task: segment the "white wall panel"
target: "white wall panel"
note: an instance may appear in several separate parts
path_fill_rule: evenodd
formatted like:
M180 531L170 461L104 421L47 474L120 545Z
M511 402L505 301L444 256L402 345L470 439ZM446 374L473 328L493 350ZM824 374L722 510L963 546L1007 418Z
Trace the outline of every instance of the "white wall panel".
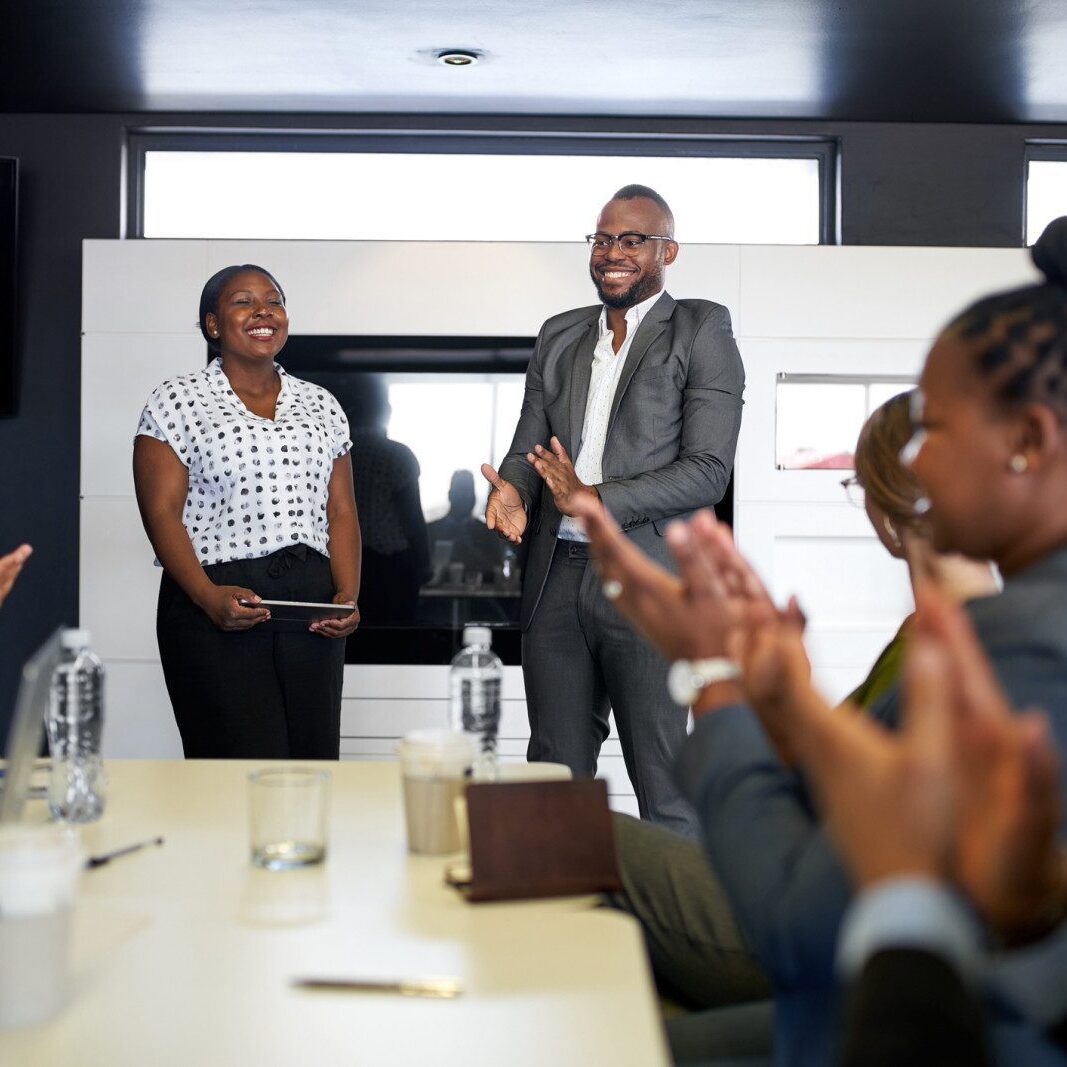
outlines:
M740 250L741 292L739 317L747 337L844 338L933 338L951 315L978 296L994 290L1025 284L1038 278L1026 250L841 246L743 246Z
M149 394L166 378L203 368L205 357L205 345L199 334L189 330L183 336L160 334L98 333L86 335L82 343L81 448L81 491L83 496L131 496L134 491L132 476L132 445L140 413Z
M349 664L344 667L343 691L345 698L378 697L394 699L448 699L448 667L444 665L389 665ZM521 669L517 666L505 666L503 670L502 701L525 700Z
M814 535L783 535L776 537L774 546L773 581L776 589L788 589L822 625L843 628L851 626L892 626L911 610L912 602L905 563L891 558L875 537L852 537L829 533Z
M105 724L102 749L104 758L182 758L181 742L165 686L162 670L158 663L105 659Z
M83 332L123 332L184 334L196 328L200 292L209 275L206 271L206 241L86 240L83 244L82 325Z
M449 724L449 707L447 699L396 699L379 696L349 698L343 699L341 717L341 736L364 737L400 737L414 729L429 728L447 728ZM498 734L499 738L526 738L529 734L525 700L501 700L501 720Z
M286 292L293 333L517 336L535 335L545 319L566 309L597 302L588 271L588 252L586 244L466 242L340 242L210 241L206 275L231 263L255 262L272 271ZM687 247L668 277L670 291L677 297L704 296L736 308L738 251L734 246L693 246Z
M81 507L80 600L81 624L91 630L95 649L102 657L153 661L159 659L154 626L161 570L153 566L153 551L143 529L135 502L132 497L119 498L92 498L83 500Z

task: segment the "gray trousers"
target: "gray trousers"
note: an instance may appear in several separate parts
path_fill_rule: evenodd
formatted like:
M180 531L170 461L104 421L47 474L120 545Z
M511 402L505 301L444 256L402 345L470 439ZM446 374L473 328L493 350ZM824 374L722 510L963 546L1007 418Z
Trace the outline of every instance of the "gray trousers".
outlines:
M570 766L575 776L595 776L599 751L609 732L609 708L614 714L627 770L642 816L691 837L699 833L696 815L675 784L671 768L686 737L686 710L673 703L666 689L667 661L640 637L604 595L585 543L559 541L539 603L522 641L522 662L531 734L528 751L529 762L560 762Z

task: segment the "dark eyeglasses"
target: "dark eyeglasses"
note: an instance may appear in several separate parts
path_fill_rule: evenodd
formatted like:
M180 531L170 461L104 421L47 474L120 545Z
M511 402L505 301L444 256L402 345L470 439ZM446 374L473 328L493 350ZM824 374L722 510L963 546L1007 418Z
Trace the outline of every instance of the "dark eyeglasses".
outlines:
M600 232L586 235L586 240L590 245L593 254L606 254L617 241L621 251L627 255L633 255L637 253L647 240L674 241L672 237L663 235L645 234L632 231L628 231L615 235Z
M844 490L849 502L854 506L861 508L865 507L865 494L862 485L857 476L853 475L851 477L841 480L840 484Z

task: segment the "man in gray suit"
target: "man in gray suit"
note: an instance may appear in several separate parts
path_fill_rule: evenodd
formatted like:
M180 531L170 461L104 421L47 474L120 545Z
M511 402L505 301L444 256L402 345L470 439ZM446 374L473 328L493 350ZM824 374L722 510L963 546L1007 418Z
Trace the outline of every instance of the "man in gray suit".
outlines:
M556 315L543 325L528 369L522 413L509 451L498 472L486 464L481 469L492 485L486 509L486 525L516 543L530 535L521 613L523 670L531 732L528 760L563 762L577 775L593 776L612 708L641 815L693 837L697 832L695 815L674 784L670 769L686 735L687 710L671 701L665 681L669 663L636 634L606 596L589 561L587 540L573 514L573 502L584 494L597 494L635 543L664 566L672 564L662 536L668 522L720 501L728 484L740 422L744 374L726 307L704 300L675 300L663 290L665 269L678 256L673 217L666 202L652 189L634 184L620 189L602 210L590 241L590 275L602 303Z

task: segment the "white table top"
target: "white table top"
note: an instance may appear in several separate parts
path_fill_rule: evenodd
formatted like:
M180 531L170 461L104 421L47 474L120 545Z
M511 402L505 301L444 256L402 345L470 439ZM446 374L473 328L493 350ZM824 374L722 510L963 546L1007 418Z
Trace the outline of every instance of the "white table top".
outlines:
M248 864L246 772L267 764L232 761L110 761L108 807L101 822L82 828L85 851L95 854L163 833L167 842L83 874L75 922L76 995L64 1013L46 1026L0 1033L0 1064L143 1064L291 1064L307 1062L358 1064L656 1065L669 1062L638 930L631 919L581 900L469 905L442 882L442 858L408 856L404 848L398 764L358 762L333 763L329 855L325 866L290 872L259 871ZM294 976L394 978L451 974L461 979L466 992L457 1000L435 1001L384 994L307 992L289 987Z

